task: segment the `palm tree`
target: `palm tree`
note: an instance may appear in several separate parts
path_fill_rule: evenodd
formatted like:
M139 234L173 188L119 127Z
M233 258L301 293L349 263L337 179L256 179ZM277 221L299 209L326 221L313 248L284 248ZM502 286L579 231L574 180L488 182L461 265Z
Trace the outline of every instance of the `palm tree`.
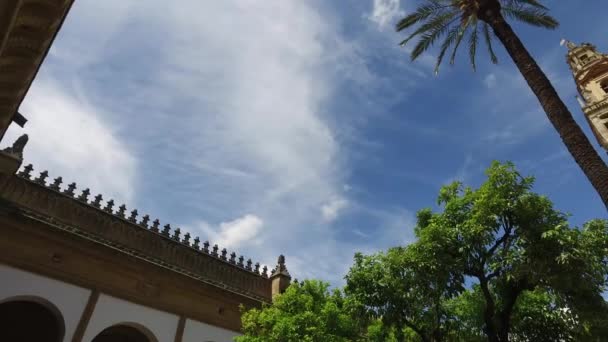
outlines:
M456 52L464 37L468 36L469 57L474 70L477 45L480 38L485 41L491 61L497 64L497 58L493 49L490 29L503 45L539 101L551 123L559 134L566 147L602 199L608 209L608 168L575 120L544 73L507 22L505 17L538 27L553 29L558 26L558 22L548 14L548 9L536 0L426 0L425 4L418 7L416 11L399 21L396 26L398 32L420 24L400 45L405 45L415 37L421 37L410 54L413 61L434 44L439 39L443 39L440 48L435 69L436 73L447 51L452 47L450 63L454 63Z

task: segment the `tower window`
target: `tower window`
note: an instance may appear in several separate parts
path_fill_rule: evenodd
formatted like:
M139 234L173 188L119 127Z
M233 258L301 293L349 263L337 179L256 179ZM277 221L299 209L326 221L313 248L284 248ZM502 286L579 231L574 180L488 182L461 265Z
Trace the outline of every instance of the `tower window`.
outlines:
M600 84L603 91L607 94L608 94L608 80L603 81L601 84Z
M583 54L583 56L582 54L580 58L581 60L581 61L585 62L588 58L589 60L589 56L587 54Z

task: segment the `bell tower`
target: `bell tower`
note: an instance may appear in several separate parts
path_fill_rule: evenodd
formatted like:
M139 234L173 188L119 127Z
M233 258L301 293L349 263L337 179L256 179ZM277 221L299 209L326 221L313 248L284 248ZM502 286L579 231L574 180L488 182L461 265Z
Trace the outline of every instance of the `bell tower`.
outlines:
M588 43L577 45L569 41L562 40L562 43L566 43L568 49L567 60L574 77L578 92L580 94L577 98L582 108L586 118L597 140L604 149L608 151L608 55L597 52L596 47Z

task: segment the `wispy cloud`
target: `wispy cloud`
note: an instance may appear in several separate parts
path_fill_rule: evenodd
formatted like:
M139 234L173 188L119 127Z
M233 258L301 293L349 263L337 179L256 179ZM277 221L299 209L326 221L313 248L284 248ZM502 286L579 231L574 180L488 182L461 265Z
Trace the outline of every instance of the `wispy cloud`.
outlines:
M373 0L373 5L372 10L368 18L382 29L384 29L393 24L398 17L403 16L404 12L400 6L400 0Z
M30 91L21 111L29 120L24 129L13 125L7 133L5 140L12 141L22 134L27 133L30 138L25 150L26 162L34 164L36 174L46 168L52 178L62 176L65 183L74 181L79 184L79 191L88 186L93 194L101 193L119 203L134 201L136 187L137 161L127 145L121 140L116 131L117 127L103 121L104 114L89 104L82 92L78 98L74 89L67 88L52 80L39 78Z
M347 85L363 92L366 87L385 87L369 67L370 54L359 42L348 39L313 3L292 1L184 1L178 6L160 1L142 3L77 1L41 74L46 81L39 80L25 102L31 127L31 142L25 158L108 194L142 206L139 211L146 211L203 238L271 264L281 252L287 255L289 269L298 277L322 277L337 282L351 261L353 252L394 240L395 225L407 223L399 213L376 216L365 212L365 204L354 205L346 188L350 150L342 139L358 134L347 124L337 124L339 114L331 111L332 96ZM374 221L375 236L363 242L342 240L334 223L353 208ZM398 14L398 2L377 2L390 11L375 13L380 23Z
M324 220L328 222L334 221L338 216L340 212L348 206L348 201L344 198L335 198L326 203L321 206L321 212Z

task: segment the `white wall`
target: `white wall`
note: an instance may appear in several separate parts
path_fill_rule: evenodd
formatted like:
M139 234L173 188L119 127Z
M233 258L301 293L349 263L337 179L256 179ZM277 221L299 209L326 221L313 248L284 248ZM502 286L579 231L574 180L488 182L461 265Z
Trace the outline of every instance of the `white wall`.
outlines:
M83 288L0 264L0 302L4 301L13 297L26 296L40 297L54 304L62 314L65 324L65 334L64 341L71 341L92 290ZM147 328L159 342L173 342L174 340L179 319L177 315L172 314L136 304L103 294L101 294L98 300L84 335L83 342L90 342L101 331L113 325L133 323ZM231 342L238 333L187 318L182 342Z
M232 342L236 336L241 335L236 332L213 326L197 321L188 319L186 323L182 342Z
M55 305L59 310L63 316L65 324L65 341L71 341L74 333L87 302L91 292L90 290L21 270L0 264L0 302L18 296L34 296L43 298Z
M172 342L174 341L179 318L175 315L136 304L103 294L101 294L86 330L83 341L89 342L104 329L117 324L135 323L145 327L154 335L158 342Z

